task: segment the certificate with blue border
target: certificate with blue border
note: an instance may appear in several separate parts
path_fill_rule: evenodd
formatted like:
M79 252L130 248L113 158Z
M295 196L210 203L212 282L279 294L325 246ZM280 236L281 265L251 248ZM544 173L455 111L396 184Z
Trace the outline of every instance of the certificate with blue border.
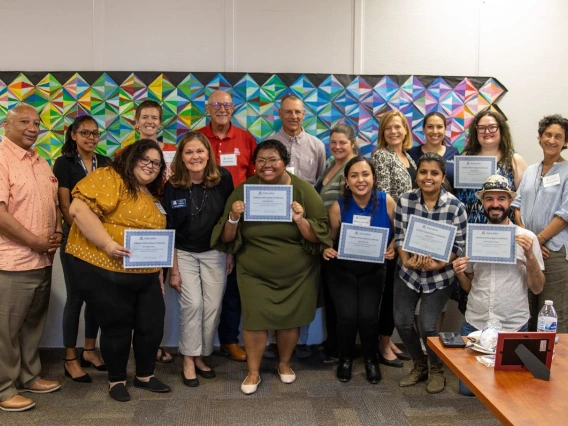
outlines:
M387 248L388 241L389 229L379 227L355 225L346 223L341 223L340 237L338 249L338 258L348 260L376 263L384 263L385 259L385 252Z
M496 174L497 158L493 156L460 155L454 157L454 188L461 188L480 189L483 185L489 176Z
M124 269L135 268L158 268L173 267L173 262L175 235L175 230L125 230L124 237L124 247L132 251L129 257L124 256Z
M408 252L431 257L434 259L448 263L451 255L457 229L455 225L440 222L414 215L411 215L406 232L403 246L403 250Z
M516 232L516 225L510 225L471 224L467 224L466 251L466 255L470 262L487 263L512 264L516 264L516 256L517 246L515 238Z
M293 185L256 185L244 184L244 200L245 204L244 221L292 222L292 209L291 211Z

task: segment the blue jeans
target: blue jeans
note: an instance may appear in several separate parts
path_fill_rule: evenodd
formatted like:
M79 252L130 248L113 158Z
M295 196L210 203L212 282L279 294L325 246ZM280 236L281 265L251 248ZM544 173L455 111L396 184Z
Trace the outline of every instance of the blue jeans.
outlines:
M460 332L461 336L466 336L478 330L466 321L462 325ZM459 379L459 390L462 395L467 396L475 396L473 392ZM528 331L528 323L521 327L518 331L523 332Z

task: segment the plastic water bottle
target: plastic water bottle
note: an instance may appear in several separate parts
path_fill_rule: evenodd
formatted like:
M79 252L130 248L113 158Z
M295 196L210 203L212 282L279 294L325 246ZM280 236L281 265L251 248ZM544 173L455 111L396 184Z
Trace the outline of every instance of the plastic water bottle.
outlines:
M537 332L556 332L557 328L557 314L553 306L553 300L546 300L544 305L540 311L538 315L538 319Z

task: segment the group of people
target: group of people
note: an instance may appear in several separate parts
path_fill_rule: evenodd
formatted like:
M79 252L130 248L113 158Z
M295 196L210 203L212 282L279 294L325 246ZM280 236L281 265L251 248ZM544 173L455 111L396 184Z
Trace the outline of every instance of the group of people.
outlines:
M324 305L327 331L324 363L337 365L336 378L344 383L351 379L357 334L361 341L366 377L371 384L381 381L380 364L401 368L405 359L414 364L399 386L409 386L428 379L427 392L441 392L446 385L441 360L427 347L425 355L419 341L438 333L438 319L451 296L462 302L465 313L462 335L483 327L488 318L498 317L507 331L531 329L545 298L554 300L559 314L559 332L565 332L567 302L561 276L565 272L568 214L567 166L560 154L567 144L568 120L556 114L540 121L538 133L545 160L529 167L514 149L506 121L497 111L479 112L470 125L465 155L497 156L497 172L478 191L452 188L456 150L445 143L446 117L434 111L424 118L425 145L412 148L411 131L403 114L393 109L381 118L377 149L370 160L358 155L354 128L341 123L330 131L331 158L326 163L324 143L303 130L304 107L301 99L290 93L281 99L279 113L283 129L258 145L252 135L230 123L234 105L229 93L217 90L209 96L206 107L210 125L184 135L176 147L157 141L163 113L159 104L148 100L138 106L135 117L140 139L110 158L95 153L100 133L95 119L81 115L68 127L65 143L53 169L31 149L39 134L40 118L33 107L22 104L10 110L4 124L6 132L0 146L0 306L0 410L25 411L36 404L20 392L53 392L62 384L41 378L38 347L45 323L51 283L51 264L58 247L68 293L63 318L64 374L77 382L92 382L84 367L108 371L109 395L118 402L131 400L126 383L126 367L132 345L136 365L134 386L153 392L170 392L170 387L154 376L155 363L174 360L161 346L164 323L164 282L179 294L180 316L179 352L183 357L181 380L191 388L217 376L208 360L218 330L222 351L236 361L247 361L247 373L241 385L242 393L253 394L261 383L260 369L263 355L273 349L280 381L289 384L297 380L290 359L306 350L307 332L318 305ZM517 265L470 263L464 253L467 223L517 224ZM123 245L125 229L166 229L176 230L173 268L124 268L123 259L132 253ZM457 227L449 263L402 250L408 223L413 214ZM245 221L244 185L292 185L291 222ZM343 223L387 228L388 238L384 264L338 258L338 247ZM85 346L80 358L75 350L81 307L85 303ZM408 353L404 353L391 339L395 326ZM238 345L241 316L244 350ZM101 356L94 350L99 329Z

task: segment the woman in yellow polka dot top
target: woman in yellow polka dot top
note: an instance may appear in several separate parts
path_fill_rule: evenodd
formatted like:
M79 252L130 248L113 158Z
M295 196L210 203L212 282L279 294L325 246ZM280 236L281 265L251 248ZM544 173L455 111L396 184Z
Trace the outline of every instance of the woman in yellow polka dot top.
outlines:
M141 140L123 150L110 166L97 169L80 181L72 191L73 200L69 212L74 221L69 235L66 252L74 256L73 265L75 275L81 278L77 284L84 299L100 324L101 332L101 352L108 369L110 397L119 401L128 401L130 396L126 386L126 369L132 342L136 364L135 386L155 392L167 392L171 389L153 376L157 351L162 338L165 307L162 295L161 268L123 269L123 257L130 254L129 250L123 247L125 229L165 229L166 218L156 197L165 168L162 152L156 142L149 140Z

